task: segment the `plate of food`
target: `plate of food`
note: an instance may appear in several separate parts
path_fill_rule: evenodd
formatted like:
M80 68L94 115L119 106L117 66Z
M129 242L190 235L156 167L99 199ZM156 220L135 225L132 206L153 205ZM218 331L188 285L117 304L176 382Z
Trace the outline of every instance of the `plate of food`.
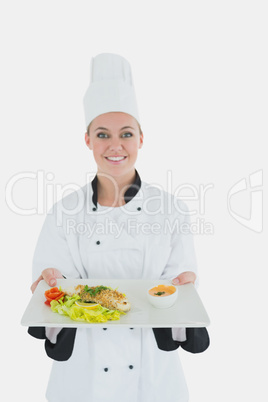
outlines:
M40 281L26 309L21 321L22 326L71 327L92 327L98 325L106 325L130 327L204 327L209 325L209 317L193 284L178 286L173 286L169 280L162 280L142 279L138 280L96 279L58 279L56 287L51 287L44 281Z

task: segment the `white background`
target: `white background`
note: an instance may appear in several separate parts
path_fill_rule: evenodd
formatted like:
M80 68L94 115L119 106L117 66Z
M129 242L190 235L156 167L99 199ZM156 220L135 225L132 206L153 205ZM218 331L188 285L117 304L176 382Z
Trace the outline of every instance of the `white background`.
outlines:
M267 3L263 1L112 1L53 0L39 1L9 1L1 1L0 18L1 62L1 185L3 192L14 175L25 172L43 175L44 196L39 213L24 216L17 213L1 198L1 230L2 234L1 263L3 296L2 301L2 375L4 379L1 389L4 401L26 400L30 402L43 402L51 364L43 349L43 342L30 337L19 322L30 298L31 266L35 245L47 210L69 184L84 185L87 173L95 169L93 158L84 144L85 130L82 99L89 82L90 58L104 51L124 55L131 62L145 140L136 166L143 180L160 184L167 190L167 176L172 175L172 192L181 185L189 184L198 191L203 186L212 185L205 195L204 212L199 201L186 201L189 207L197 211L192 220L211 224L213 234L204 234L200 224L194 237L200 275L199 293L211 318L210 332L211 346L205 353L195 356L179 350L190 392L190 402L267 401L267 275L267 223L267 148L264 144L267 131L268 58L267 53ZM260 203L253 206L258 219L263 219L263 230L255 231L237 222L228 211L227 199L229 190L238 182L257 171L263 172L263 185L257 189L263 192L263 211ZM18 180L13 187L13 200L18 207L26 209L36 208L37 202L37 181L33 179ZM232 207L238 215L250 218L251 192L249 188L233 197Z

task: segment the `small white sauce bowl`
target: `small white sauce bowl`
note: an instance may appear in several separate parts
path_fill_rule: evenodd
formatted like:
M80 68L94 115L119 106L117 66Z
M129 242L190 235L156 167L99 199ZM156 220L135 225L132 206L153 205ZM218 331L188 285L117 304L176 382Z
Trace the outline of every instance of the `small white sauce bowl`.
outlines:
M166 296L154 296L149 293L150 290L154 288L158 288L156 287L160 285L156 285L147 290L147 298L151 305L157 308L168 308L172 306L175 302L177 298L178 294L178 291L176 286L172 285L164 285L168 287L173 287L175 290L175 292L170 295Z

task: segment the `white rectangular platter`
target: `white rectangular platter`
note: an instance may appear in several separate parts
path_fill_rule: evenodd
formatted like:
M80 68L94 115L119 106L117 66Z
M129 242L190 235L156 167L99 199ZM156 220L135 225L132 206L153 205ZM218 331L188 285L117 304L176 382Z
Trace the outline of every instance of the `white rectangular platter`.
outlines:
M61 286L63 290L70 286L76 286L79 284L91 286L107 286L117 290L125 294L131 305L131 309L126 315L122 315L119 321L107 321L104 326L165 328L174 327L204 327L209 325L210 320L194 285L189 284L178 286L178 297L173 307L161 309L153 307L147 299L147 290L160 284L171 284L170 280L155 280L151 279L129 280L103 279L61 279L57 281L57 286ZM26 309L21 321L22 326L47 327L61 327L70 328L103 326L104 323L91 323L73 321L68 317L53 313L49 306L44 304L45 300L44 292L50 288L43 279L38 285Z

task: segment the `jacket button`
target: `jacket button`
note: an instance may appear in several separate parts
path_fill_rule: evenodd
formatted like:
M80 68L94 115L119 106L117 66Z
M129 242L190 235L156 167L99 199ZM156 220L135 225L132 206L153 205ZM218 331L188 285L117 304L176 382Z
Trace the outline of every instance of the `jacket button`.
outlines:
M107 328L103 328L103 330L107 330Z
M95 207L93 207L92 210L95 211L98 209Z
M131 365L130 364L129 369L133 369L134 367L135 366Z
M130 330L133 330L135 328L130 328Z
M96 244L99 245L100 245L100 241L96 241Z
M141 211L141 207L138 207L137 210L140 211Z
M104 371L107 372L108 370L108 368L104 368Z

